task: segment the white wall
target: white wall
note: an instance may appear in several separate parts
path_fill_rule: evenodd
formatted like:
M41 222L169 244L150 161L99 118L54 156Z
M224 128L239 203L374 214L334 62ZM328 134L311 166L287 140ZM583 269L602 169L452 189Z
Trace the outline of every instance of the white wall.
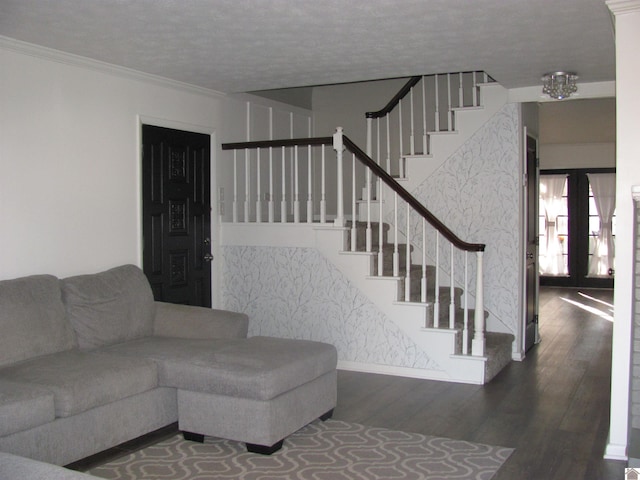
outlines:
M0 279L40 273L50 273L61 277L100 270L124 263L141 264L140 122L212 134L212 208L217 211L216 179L222 169L219 143L245 139L247 97L227 97L221 94L3 38L0 44L0 231ZM257 103L278 106L280 115L289 118L289 111L298 114L301 110L261 98ZM214 212L214 273L220 271ZM214 281L214 306L217 302L219 284ZM310 116L301 114L305 124L307 133Z
M314 88L312 99L314 122L314 136L320 136L333 135L337 126L342 126L346 135L364 150L366 145L366 112L382 109L386 104L399 90L407 82L406 78L398 79L326 86Z
M608 3L615 16L616 41L617 131L617 155L616 214L617 218L616 257L626 260L617 263L616 278L614 293L614 322L612 359L611 410L609 440L605 456L612 458L625 458L627 445L630 373L631 331L634 301L633 294L633 267L635 235L634 226L634 207L631 194L631 186L640 184L640 142L638 142L640 102L640 92L637 87L637 80L640 76L640 58L637 51L640 40L640 2L617 1Z
M615 168L615 140L616 124L615 115L616 111L615 98L600 98L596 99L567 100L559 102L547 102L539 105L539 139L540 143L539 156L541 169L594 168Z

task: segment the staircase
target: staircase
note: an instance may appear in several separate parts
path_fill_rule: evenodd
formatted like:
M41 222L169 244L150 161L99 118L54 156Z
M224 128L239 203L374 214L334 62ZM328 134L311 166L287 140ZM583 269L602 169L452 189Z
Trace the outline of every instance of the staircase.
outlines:
M435 234L426 234L429 215L408 193L433 172L505 102L504 89L495 83L476 83L473 73L473 106L463 106L466 93L460 93L458 105L452 105L449 92L445 120L440 123L439 98L436 92L434 125L428 125L429 108L425 93L428 79L424 76L397 99L401 111L403 98L412 98L415 85L422 89L422 116L415 114L412 107L398 114L399 135L394 138L390 127L393 107L379 116L368 114L367 156L338 132L334 137L226 144L222 149L233 151L234 187L232 223L223 225L227 238L240 238L241 234L233 235L234 225L241 226L245 236L248 223L260 228L262 239L282 236L272 229L295 226L297 236L306 226L306 246L310 241L356 287L438 364L439 368L428 372L415 372L415 376L471 383L486 383L511 360L513 335L485 331L485 313L482 300L482 246L459 241L468 251L458 251L458 246L448 243L450 233L436 218ZM423 153L418 153L415 144L415 118L423 125L422 139ZM329 149L335 150L335 181L325 164L333 161ZM386 138L372 133L381 131L379 119L386 123ZM261 172L265 180L250 180L249 175ZM275 208L275 192L281 192L280 209ZM411 111L408 128L402 126L407 110ZM326 186L334 182L337 186L334 198ZM460 90L467 80L456 73ZM252 184L266 196L251 194ZM352 181L344 183L344 173L350 171ZM393 163L391 150L399 148ZM359 173L359 162L364 162L365 170ZM476 251L478 260L468 259ZM470 277L476 279L472 290Z

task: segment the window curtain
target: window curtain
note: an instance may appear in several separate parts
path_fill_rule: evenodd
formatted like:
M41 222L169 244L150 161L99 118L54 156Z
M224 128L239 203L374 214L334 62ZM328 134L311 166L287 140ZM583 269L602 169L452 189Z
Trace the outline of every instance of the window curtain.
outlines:
M563 175L540 175L540 197L545 215L545 223L546 253L539 259L541 273L551 275L560 275L567 274L562 253L562 244L557 234L557 216L562 212L563 201L562 197L567 177L564 173Z
M596 239L594 252L591 258L589 266L589 275L596 275L598 276L609 275L609 270L614 268L614 259L615 253L612 228L612 221L615 210L615 192L616 178L615 173L607 173L603 174L587 174L594 198L596 208L600 222L600 229Z

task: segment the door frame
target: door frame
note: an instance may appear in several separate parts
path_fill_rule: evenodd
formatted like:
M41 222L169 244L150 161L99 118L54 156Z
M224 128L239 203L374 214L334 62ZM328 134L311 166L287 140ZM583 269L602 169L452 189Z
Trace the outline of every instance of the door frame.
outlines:
M212 308L219 308L221 304L221 267L220 236L220 222L218 202L217 173L217 164L218 144L216 127L194 124L140 114L136 116L137 126L136 132L137 158L136 180L137 202L137 246L138 264L142 269L143 263L143 233L142 228L143 210L142 183L143 179L142 172L142 125L149 125L190 132L210 135L210 160L211 218L211 252L214 258L211 262L211 300Z
M522 160L521 169L521 197L522 201L521 226L521 275L521 321L519 327L518 351L514 353L513 359L518 360L524 360L526 353L526 332L528 316L527 291L527 241L528 217L530 207L528 197L527 185L530 179L527 165L528 143L528 138L534 139L536 146L536 161L535 182L538 182L539 174L539 140L526 126L522 128L521 147L521 156ZM537 246L535 256L536 263L535 272L536 279L534 283L534 297L536 316L538 311L539 297L539 280L537 260ZM535 339L534 344L538 344L540 340L539 331L539 325L536 321L535 326ZM534 226L537 239L538 231L537 220ZM533 207L536 214L537 212L537 202Z

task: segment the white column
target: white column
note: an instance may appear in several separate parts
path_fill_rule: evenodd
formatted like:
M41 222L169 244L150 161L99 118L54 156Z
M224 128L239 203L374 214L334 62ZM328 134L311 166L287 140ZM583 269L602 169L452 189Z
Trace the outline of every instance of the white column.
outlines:
M634 232L634 206L630 193L633 185L640 185L640 144L637 139L638 133L638 113L640 109L640 91L637 87L637 82L640 77L640 57L637 51L640 44L640 2L636 0L610 0L606 3L615 16L616 65L616 174L616 257L627 261L617 262L614 292L614 316L612 350L611 405L616 407L611 409L609 438L605 453L607 459L626 459L629 407L632 323L634 311L634 276L633 265L635 237Z
M477 356L484 356L485 352L485 326L483 292L483 252L477 252L476 273L476 289L475 293L476 299L474 317L474 333L472 343L472 355Z

